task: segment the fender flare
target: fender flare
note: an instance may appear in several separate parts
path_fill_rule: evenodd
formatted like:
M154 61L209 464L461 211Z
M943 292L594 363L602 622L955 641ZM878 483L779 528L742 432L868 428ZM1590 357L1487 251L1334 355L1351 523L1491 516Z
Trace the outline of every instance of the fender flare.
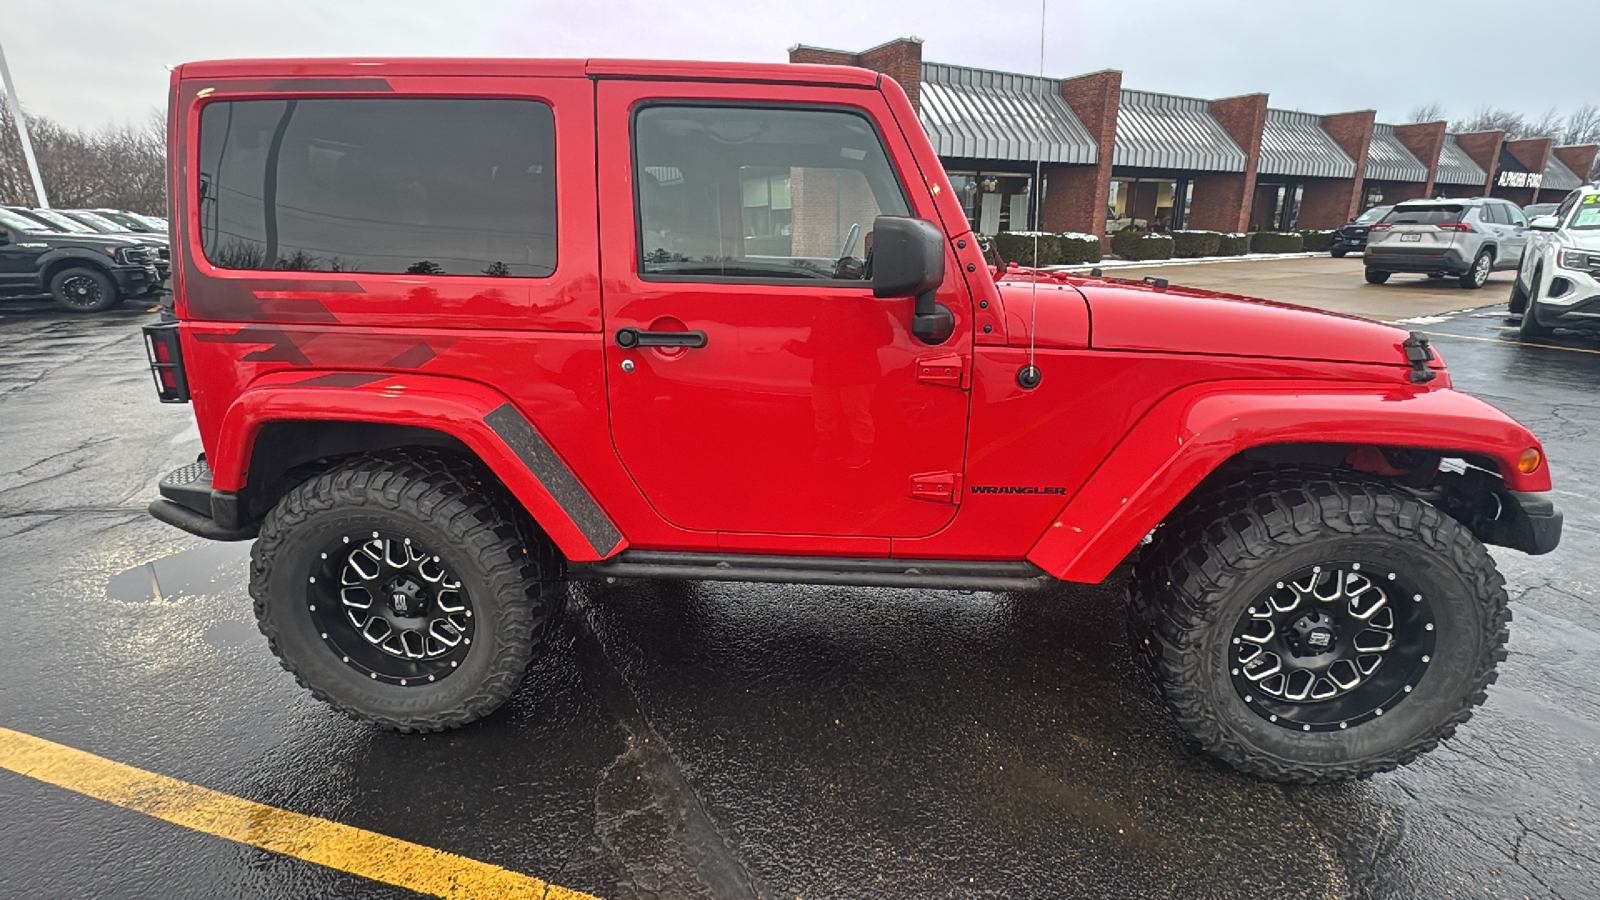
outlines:
M271 422L318 420L409 425L437 431L462 441L499 478L571 561L598 561L622 551L628 542L574 473L506 395L478 383L455 378L429 375L350 372L311 372L301 369L267 374L239 394L224 415L219 439L210 458L214 490L236 491L244 486L256 440L262 428Z
M51 289L45 274L60 263L77 261L101 271L115 283L115 279L111 270L118 264L115 259L108 254L101 254L87 249L70 247L51 250L41 255L36 261L35 276L40 292L47 292Z
M1515 463L1526 448L1544 449L1528 429L1483 401L1450 389L1418 390L1403 386L1334 384L1288 387L1238 382L1197 385L1173 393L1146 413L1050 524L1026 558L1062 580L1100 583L1211 472L1238 453L1264 445L1332 441L1478 454L1495 460L1509 490L1529 492L1550 490L1548 464L1525 476Z

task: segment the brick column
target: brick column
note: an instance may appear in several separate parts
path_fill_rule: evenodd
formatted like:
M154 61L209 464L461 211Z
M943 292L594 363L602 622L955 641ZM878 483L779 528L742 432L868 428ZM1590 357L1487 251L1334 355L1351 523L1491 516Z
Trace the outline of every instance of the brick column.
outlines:
M1040 213L1041 229L1047 231L1076 231L1099 236L1104 246L1110 239L1105 235L1106 211L1115 141L1116 122L1120 99L1121 73L1113 69L1061 81L1059 94L1082 123L1097 146L1097 163L1093 165L1051 166L1046 173L1046 187Z
M1375 110L1366 110L1323 116L1320 127L1355 161L1354 176L1348 179L1309 179L1304 182L1298 228L1310 230L1335 228L1351 220L1359 208L1367 159L1375 123Z
M1597 154L1600 150L1600 145L1591 144L1554 147L1551 152L1581 179L1586 182L1590 181Z
M1385 203L1393 203L1408 199L1426 199L1432 197L1440 154L1447 126L1444 121L1396 125L1396 138L1427 168L1427 178L1424 184L1417 186L1416 191L1397 188L1392 196L1386 190Z
M916 38L898 38L860 53L860 66L887 75L897 81L905 92L914 110L920 113L920 91L922 56L922 41Z
M1221 173L1198 176L1194 180L1193 208L1189 227L1198 230L1214 230L1224 232L1241 232L1246 230L1251 211L1251 203L1254 192L1268 100L1268 95L1263 93L1216 100L1210 103L1209 113L1244 152L1247 158L1245 171L1241 173Z
M1500 130L1488 131L1457 135L1456 142L1461 149L1487 173L1486 182L1475 196L1488 196L1493 186L1498 166L1498 157L1504 138L1504 132Z

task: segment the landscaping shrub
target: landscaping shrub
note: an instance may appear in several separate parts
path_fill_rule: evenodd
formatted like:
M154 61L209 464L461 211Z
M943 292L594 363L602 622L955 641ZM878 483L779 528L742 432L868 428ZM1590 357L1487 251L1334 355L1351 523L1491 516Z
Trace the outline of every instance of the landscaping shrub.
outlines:
M1303 250L1310 252L1326 252L1331 249L1333 232L1329 230L1303 230L1299 232L1303 240Z
M1068 232L1057 236L1061 264L1073 264L1092 263L1101 261L1103 253L1100 240L1093 235Z
M1189 258L1218 256L1223 234L1212 231L1176 231L1171 233L1174 244L1173 255L1178 258Z
M1173 253L1174 240L1171 236L1127 229L1118 233L1111 238L1112 249L1119 257L1129 260L1147 260L1170 259Z
M1297 233L1286 233L1259 231L1250 236L1250 252L1259 253L1297 253L1303 250L1304 244L1301 235Z
M1249 251L1249 235L1238 233L1222 234L1217 253L1218 256L1241 256Z
M1035 234L1030 232L1011 232L998 235L991 239L1003 259L1008 263L1015 262L1023 266L1034 266ZM1042 266L1058 265L1063 262L1059 238L1054 234L1040 232L1037 236L1038 257L1037 265Z

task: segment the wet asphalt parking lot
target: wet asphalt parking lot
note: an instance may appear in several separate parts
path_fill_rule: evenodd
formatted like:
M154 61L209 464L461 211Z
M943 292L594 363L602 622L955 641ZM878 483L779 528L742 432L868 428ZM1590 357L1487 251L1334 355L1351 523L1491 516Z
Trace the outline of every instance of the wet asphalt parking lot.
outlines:
M601 897L1252 897L1597 897L1600 872L1600 503L1593 490L1600 472L1600 330L1562 330L1544 347L1519 343L1500 306L1429 317L1409 326L1431 334L1456 383L1532 426L1546 444L1567 526L1562 548L1542 559L1494 548L1514 603L1510 655L1485 707L1444 747L1400 771L1336 787L1288 787L1242 778L1187 749L1127 652L1119 583L1016 596L755 585L632 584L576 587L561 637L505 709L484 722L446 735L396 736L348 721L310 698L278 666L255 628L245 587L246 545L207 544L146 517L158 478L200 450L187 407L156 403L136 327L151 316L134 308L92 318L63 316L42 302L0 304L0 727L257 803L434 848ZM185 828L0 767L0 897L417 897L393 884ZM1359 259L1250 263L1261 293L1301 290L1325 305L1406 297L1405 313L1447 310L1504 302L1509 274L1477 293L1398 277L1386 288L1360 285ZM1220 278L1199 266L1172 268L1174 283Z

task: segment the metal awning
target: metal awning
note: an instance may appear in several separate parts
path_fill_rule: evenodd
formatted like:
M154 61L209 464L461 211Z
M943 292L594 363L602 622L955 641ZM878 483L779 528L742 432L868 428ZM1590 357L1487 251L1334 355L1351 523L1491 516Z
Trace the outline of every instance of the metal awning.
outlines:
M1113 165L1161 169L1224 172L1244 172L1248 158L1209 113L1209 100L1129 90L1122 90L1117 118Z
M1556 190L1567 191L1574 190L1582 186L1584 182L1582 178L1566 165L1552 152L1549 156L1544 169L1541 187L1547 190Z
M1483 186L1487 183L1488 174L1460 148L1454 134L1446 134L1440 151L1435 178L1435 184Z
M1369 143L1368 158L1364 177L1368 180L1419 183L1426 183L1428 174L1427 167L1396 137L1395 126L1379 123L1374 125L1373 135Z
M1276 176L1329 178L1354 178L1355 162L1322 127L1320 115L1270 108L1266 112L1258 169L1259 175Z
M939 157L1048 163L1091 164L1098 162L1098 148L1084 126L1061 97L1059 80L933 63L923 63L919 118Z

